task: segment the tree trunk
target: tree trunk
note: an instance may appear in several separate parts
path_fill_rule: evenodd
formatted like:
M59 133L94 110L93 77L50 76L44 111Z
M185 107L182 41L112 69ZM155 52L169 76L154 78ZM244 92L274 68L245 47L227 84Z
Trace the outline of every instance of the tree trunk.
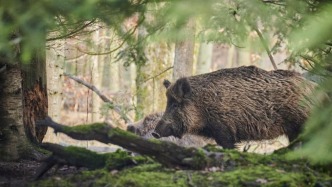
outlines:
M3 68L0 73L0 118L1 122L0 129L0 160L18 160L25 157L34 157L34 150L29 142L39 143L42 141L46 132L47 128L35 126L35 121L47 117L47 91L46 86L45 51L41 50L29 64L21 67L17 64L17 65L1 63ZM19 56L17 56L17 61L19 61Z
M91 61L92 65L91 70L91 75L92 85L97 86L95 87L101 88L102 77L101 77L99 69L102 64L101 60L100 55L95 55L91 56ZM100 112L101 105L101 101L99 97L95 94L93 92L92 97L92 116L91 120L94 122L96 121L100 121L101 117ZM100 51L100 40L102 36L102 29L98 28L99 24L97 24L96 27L97 30L94 32L92 38L93 38L93 42L97 44L96 49L98 51Z
M196 74L200 74L207 73L211 71L212 54L213 48L213 44L211 43L201 43L199 48L199 52L196 69Z
M0 122L1 120L0 129L0 160L16 160L20 158L20 147L23 147L22 143L27 142L21 140L26 140L22 117L22 88L21 82L22 80L20 67L16 66L3 65L3 69L0 73Z
M145 85L143 85L145 82L146 74L144 70L144 67L146 63L145 50L144 52L145 46L141 43L145 34L144 27L143 29L141 25L138 29L138 37L137 42L139 43L136 48L136 63L135 61L136 67L136 77L135 81L136 85L136 103L135 116L135 120L138 120L144 117L144 109L145 103L147 96L147 89Z
M183 41L176 43L175 50L174 62L173 75L173 80L177 80L179 78L186 76L191 76L193 73L193 66L194 48L195 44L194 42L194 38L195 22L192 20L190 20L187 26L187 29L190 34L189 39L185 41Z
M62 97L63 76L65 56L65 40L57 40L52 42L48 43L48 48L46 58L47 70L46 68L47 74L48 101L49 105L48 115L54 119L60 121L61 117ZM58 137L52 130L48 129L48 130L43 141L48 142L59 143Z
M139 119L143 118L144 114L144 109L145 99L147 94L147 90L143 84L144 84L144 80L145 74L143 70L143 66L145 65L137 64L136 67L136 77L135 81L136 85L136 101L135 116L135 120L139 120Z
M39 143L43 140L45 133L46 135L47 128L42 127L42 128L34 126L36 121L47 117L48 113L48 105L46 80L46 65L45 50L41 49L42 52L35 56L33 60L23 68L22 75L23 104L23 122L25 129L26 135L29 139L31 141L35 143Z

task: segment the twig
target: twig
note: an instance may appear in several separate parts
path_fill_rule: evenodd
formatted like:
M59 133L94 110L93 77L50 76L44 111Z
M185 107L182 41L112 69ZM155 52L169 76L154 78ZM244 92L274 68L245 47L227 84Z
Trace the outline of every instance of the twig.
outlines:
M95 55L105 55L110 54L120 49L126 42L127 41L123 41L119 46L114 49L110 50L111 51L101 52L95 52L85 51L79 47L76 47L76 48L78 51L88 55L94 56Z
M114 102L113 102L98 90L95 86L88 83L87 82L76 77L67 73L64 73L64 75L68 77L85 86L94 92L106 103L110 104L117 113L120 114L121 118L127 123L132 121L127 115L123 113L123 109L119 106L114 104Z
M77 50L83 53L90 55L105 55L110 54L120 49L127 41L129 37L133 35L136 31L138 27L139 26L135 26L135 27L126 33L124 34L124 38L121 44L114 49L110 50L111 51L101 52L93 52L85 51L78 47L76 47Z
M159 73L158 74L148 78L143 81L146 82L159 76L169 70L173 68L173 66L169 67Z
M93 19L92 21L88 22L88 23L83 25L83 26L69 33L59 36L51 38L47 38L46 41L51 41L61 39L70 37L76 34L82 30L86 28L92 24L97 20Z
M268 3L281 6L285 6L286 4L282 2L278 1L268 0L263 0L262 2L264 3Z
M259 37L261 41L263 46L266 51L273 66L276 71L278 69L276 64L271 53L271 52L268 47L267 43L264 38L261 32L255 27L252 28L255 30Z

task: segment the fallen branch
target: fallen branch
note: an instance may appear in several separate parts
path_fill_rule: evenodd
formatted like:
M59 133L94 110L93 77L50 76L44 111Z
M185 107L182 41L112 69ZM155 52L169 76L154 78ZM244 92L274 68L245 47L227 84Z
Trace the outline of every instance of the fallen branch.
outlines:
M60 132L78 140L96 140L107 144L110 143L118 145L128 150L144 155L152 157L153 159L167 167L186 169L194 169L198 170L213 167L224 167L226 163L223 159L224 153L212 153L201 149L181 147L173 143L156 140L150 140L144 139L131 133L117 128L113 128L104 123L97 123L89 125L83 125L70 127L56 123L49 117L44 120L38 121L36 125L44 125L53 128L55 132ZM58 154L59 150L53 149L55 150L51 150L54 154ZM60 157L71 157L68 155L63 155Z
M85 86L94 92L106 103L110 104L114 110L118 113L125 122L125 123L132 122L132 120L125 114L124 113L122 107L114 104L113 102L98 90L95 86L88 83L87 82L76 77L67 73L64 73L64 75L77 82Z
M82 167L89 169L93 169L106 168L111 171L112 170L119 170L125 167L133 166L138 164L147 162L149 160L143 157L131 156L129 152L119 150L115 152L111 153L98 154L98 153L88 150L84 148L71 146L67 147L55 144L49 143L44 143L40 146L47 150L52 152L53 154L44 160L44 162L41 166L36 172L35 177L35 181L41 177L54 166L73 165L73 166Z

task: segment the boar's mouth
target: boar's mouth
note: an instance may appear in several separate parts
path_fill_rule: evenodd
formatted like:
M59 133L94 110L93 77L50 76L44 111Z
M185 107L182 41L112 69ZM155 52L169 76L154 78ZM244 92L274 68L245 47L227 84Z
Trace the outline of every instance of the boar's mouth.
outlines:
M153 137L158 139L162 137L156 132L152 132Z

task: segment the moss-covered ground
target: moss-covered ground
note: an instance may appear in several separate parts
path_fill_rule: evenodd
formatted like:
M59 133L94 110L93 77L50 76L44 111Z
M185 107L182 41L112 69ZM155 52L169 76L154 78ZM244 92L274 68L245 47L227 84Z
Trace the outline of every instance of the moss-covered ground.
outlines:
M246 153L227 150L229 151L223 151L225 154L223 158L226 161L224 166L213 168L208 168L204 171L182 170L171 168L166 168L150 159L142 157L139 158L136 165L123 168L119 170L108 168L115 168L113 160L121 160L124 156L125 160L130 159L128 155L120 151L112 155L107 162L105 168L96 170L86 171L65 176L55 176L43 179L37 182L32 183L33 186L103 186L150 187L158 186L156 187L207 186L291 186L313 186L317 187L324 186L332 186L332 179L326 170L322 171L321 167L313 166L305 160L289 160L286 156L278 154L266 155L261 155L250 153ZM212 147L206 148L212 151L221 151Z

